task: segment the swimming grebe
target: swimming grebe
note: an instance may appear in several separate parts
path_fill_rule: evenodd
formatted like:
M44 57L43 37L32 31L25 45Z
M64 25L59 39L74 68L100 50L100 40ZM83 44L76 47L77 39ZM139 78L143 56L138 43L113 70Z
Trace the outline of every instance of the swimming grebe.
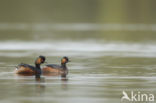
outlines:
M15 71L16 74L25 75L32 75L41 74L41 70L40 65L44 63L46 58L44 56L40 56L36 59L35 64L35 66L30 66L32 65L22 63L18 65Z
M68 73L68 69L66 65L66 63L70 62L68 58L69 57L63 57L61 60L61 65L51 64L49 64L42 68L43 75L44 73L45 75L47 74L51 74L54 75L52 74L57 75L63 75L61 76L69 74Z

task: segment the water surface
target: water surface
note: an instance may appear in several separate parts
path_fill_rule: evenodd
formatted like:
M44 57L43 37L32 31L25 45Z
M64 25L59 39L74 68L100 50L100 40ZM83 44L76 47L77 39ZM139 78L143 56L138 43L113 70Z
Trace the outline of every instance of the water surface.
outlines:
M0 65L0 103L77 103L121 103L122 91L126 91L130 97L130 91L145 93L150 93L156 95L156 38L156 16L155 9L156 11L155 0L142 0L140 1L130 0L57 0L0 0ZM68 56L72 62L68 63L69 73L66 80L63 79L59 76L41 76L41 81L36 81L34 76L19 76L14 74L15 67L20 63L26 63L34 65L34 60L40 55L45 55L47 63L53 63L60 64L60 61L63 56Z
M109 42L89 40L83 41L81 40L77 41L67 40L69 41L57 40L51 41L44 41L40 42L28 41L6 41L0 42L0 53L1 59L0 66L1 70L0 77L1 84L0 85L1 89L0 90L3 94L0 95L0 101L5 103L28 102L39 102L43 103L58 102L58 103L65 102L71 103L76 102L97 103L112 102L110 103L119 102L122 95L122 90L129 91L136 91L149 92L154 94L156 89L155 86L156 75L155 66L156 68L155 61L156 47L154 43L142 44L144 43L136 43L114 42ZM66 81L62 80L61 77L57 76L53 77L49 76L41 76L41 81L39 82L35 81L35 76L18 76L13 73L16 65L22 62L34 65L33 64L35 59L38 55L46 55L48 63L60 63L60 58L64 56L68 56L72 62L68 63L69 70L69 74Z

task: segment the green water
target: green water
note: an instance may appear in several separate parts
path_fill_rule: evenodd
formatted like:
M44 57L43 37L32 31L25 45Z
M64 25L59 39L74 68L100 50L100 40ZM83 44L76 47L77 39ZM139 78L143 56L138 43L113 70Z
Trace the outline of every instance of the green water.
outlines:
M0 102L3 103L79 103L124 103L127 101L121 102L122 93L123 91L127 92L130 97L130 91L145 93L150 93L156 96L156 68L156 19L155 21L156 13L155 0L129 1L131 0L64 0L19 0L0 0L0 14L1 12L0 21ZM72 62L68 63L69 73L66 80L62 80L60 76L45 76L41 75L41 81L36 81L34 76L19 76L14 74L15 66L22 62L25 63L34 65L34 60L40 55L46 56L46 62L51 63L60 64L60 61L63 56L68 56ZM145 103L143 102L135 102L138 103Z

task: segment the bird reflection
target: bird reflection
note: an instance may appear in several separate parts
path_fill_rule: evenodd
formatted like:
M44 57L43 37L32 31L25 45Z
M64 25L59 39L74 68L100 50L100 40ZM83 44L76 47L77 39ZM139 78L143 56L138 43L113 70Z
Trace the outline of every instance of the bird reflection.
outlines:
M36 74L35 76L35 80L38 82L41 82L41 75L40 74Z
M68 88L68 83L67 85L68 79L66 74L62 74L61 77L62 85L61 86L63 90L67 90Z
M37 74L35 75L35 80L37 83L36 83L37 90L41 94L42 92L44 92L46 86L43 83L45 83L45 78L44 77L41 77L41 74ZM66 74L57 75L57 76L60 76L61 77L62 85L61 85L62 89L63 89L65 90L68 89L67 81L68 81L67 75ZM51 75L50 74L48 76L52 76L52 74ZM53 75L54 76L54 75ZM56 75L55 76L56 76Z
M42 83L45 83L45 78L40 76L42 75L40 74L36 74L35 76L36 86L37 92L41 93L40 94L44 92L45 90L45 86L46 88L45 84Z
M61 80L64 81L68 81L67 75L65 74L61 74Z

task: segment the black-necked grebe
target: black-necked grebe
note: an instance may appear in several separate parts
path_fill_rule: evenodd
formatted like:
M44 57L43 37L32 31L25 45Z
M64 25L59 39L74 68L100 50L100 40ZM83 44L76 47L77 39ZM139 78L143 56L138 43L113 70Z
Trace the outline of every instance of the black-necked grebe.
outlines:
M16 74L25 75L32 75L41 74L41 70L40 65L45 62L45 58L46 59L44 56L40 56L36 59L35 64L35 66L30 66L32 65L22 63L18 65L15 71Z
M70 62L68 58L69 57L63 57L61 60L61 65L51 64L49 64L42 68L42 70L43 74L48 75L48 74L51 75L49 74L56 75L63 75L61 76L69 74L68 73L68 69L66 65L66 63Z

